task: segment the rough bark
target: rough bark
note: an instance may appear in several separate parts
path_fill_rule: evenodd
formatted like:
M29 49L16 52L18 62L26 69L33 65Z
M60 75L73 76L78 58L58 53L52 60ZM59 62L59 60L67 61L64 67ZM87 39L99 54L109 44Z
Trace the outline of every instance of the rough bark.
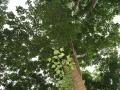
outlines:
M74 86L74 90L86 90L86 88L84 84L85 81L83 80L82 79L80 74L79 73L77 68L75 64L74 63L74 68L72 72L72 78Z
M73 55L73 65L74 69L72 70L72 74L71 74L74 86L74 90L86 90L86 88L84 84L84 82L86 81L82 80L82 74L80 70L79 64L78 63L76 55L77 57L77 55L73 45L73 43L71 40L71 47Z

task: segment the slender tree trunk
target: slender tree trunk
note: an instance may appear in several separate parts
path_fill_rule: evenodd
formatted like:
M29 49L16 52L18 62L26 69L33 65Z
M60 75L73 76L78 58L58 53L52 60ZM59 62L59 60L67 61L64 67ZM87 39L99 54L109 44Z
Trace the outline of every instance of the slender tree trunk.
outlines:
M72 60L73 64L74 69L73 69L71 74L74 86L74 90L86 90L86 88L84 84L84 82L86 81L82 80L82 73L81 73L79 65L77 59L77 55L73 45L73 43L71 40L71 47L73 55L73 62Z

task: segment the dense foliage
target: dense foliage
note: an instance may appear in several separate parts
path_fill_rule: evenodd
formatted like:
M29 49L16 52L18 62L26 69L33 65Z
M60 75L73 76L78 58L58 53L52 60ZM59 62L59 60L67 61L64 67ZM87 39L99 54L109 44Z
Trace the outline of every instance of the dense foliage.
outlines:
M90 65L96 65L97 69L96 69L95 73L91 73L88 71L83 70L83 77L85 80L85 84L88 90L119 90L120 88L119 83L120 85L120 60L117 52L119 45L120 39L119 28L119 24L116 24L112 21L114 16L119 14L120 3L119 0L98 0L94 8L92 5L91 0L81 0L76 9L73 0L34 0L34 6L30 0L26 1L29 7L27 10L20 6L16 8L17 14L19 15L14 15L14 13L5 11L7 2L8 1L2 0L0 2L0 85L4 86L6 90L64 90L68 90L72 89L72 84L71 79L69 73L72 69L72 65L71 58L72 54L70 46L70 41L72 40L76 51L80 67L84 68ZM64 73L64 68L66 72L68 73Z

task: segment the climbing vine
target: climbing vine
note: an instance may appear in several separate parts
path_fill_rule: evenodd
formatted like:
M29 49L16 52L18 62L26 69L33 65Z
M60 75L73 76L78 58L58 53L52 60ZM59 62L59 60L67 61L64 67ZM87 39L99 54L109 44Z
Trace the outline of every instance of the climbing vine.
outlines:
M70 76L71 72L72 68L73 70L72 59L70 55L66 55L64 51L64 48L56 49L54 47L53 52L53 56L48 58L47 61L49 62L48 65L53 71L54 72L54 76L57 77L56 83L57 81L56 86L59 87L59 90L74 90L72 89L72 85L71 74Z

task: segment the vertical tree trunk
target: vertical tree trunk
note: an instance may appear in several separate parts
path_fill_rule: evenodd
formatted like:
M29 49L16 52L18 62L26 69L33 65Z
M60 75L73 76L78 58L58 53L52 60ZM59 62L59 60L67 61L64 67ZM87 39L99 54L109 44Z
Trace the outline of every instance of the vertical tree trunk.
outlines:
M72 78L74 86L74 90L86 90L86 88L84 84L84 80L82 80L82 78L76 66L76 64L74 64L74 68L72 72Z
M77 55L73 45L73 43L71 40L71 47L73 55L73 62L72 60L73 64L74 69L73 69L71 74L74 86L74 90L86 90L86 88L84 84L84 80L82 80L82 74L80 70L79 64L78 63L76 55L77 57Z

